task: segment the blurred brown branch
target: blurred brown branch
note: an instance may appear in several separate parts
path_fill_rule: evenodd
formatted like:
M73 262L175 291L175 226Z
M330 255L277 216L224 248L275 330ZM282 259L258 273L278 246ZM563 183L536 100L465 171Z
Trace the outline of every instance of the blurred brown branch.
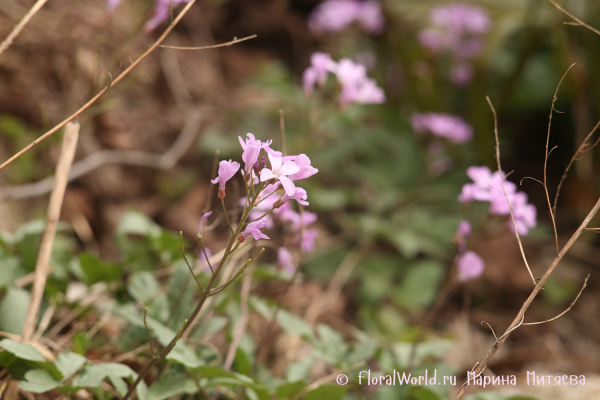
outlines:
M13 29L9 35L0 45L0 55L10 46L16 37L21 31L25 26L33 17L43 6L48 0L38 0L29 11L17 25Z

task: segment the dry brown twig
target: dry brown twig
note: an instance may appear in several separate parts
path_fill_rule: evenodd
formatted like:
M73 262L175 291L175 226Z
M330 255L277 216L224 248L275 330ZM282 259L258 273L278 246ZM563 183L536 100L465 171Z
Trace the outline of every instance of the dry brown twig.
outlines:
M140 56L124 70L102 90L76 111L57 125L36 139L24 148L0 165L0 171L26 152L59 130L69 122L76 118L93 104L114 85L122 80L126 76L163 42L168 35L193 5L195 4L196 0L190 0L179 14L175 17L159 38Z
M79 133L79 123L71 123L66 126L62 147L56 170L56 178L54 184L54 188L49 202L46 228L43 235L41 243L35 270L35 279L33 284L31 300L26 315L22 333L22 339L26 342L30 341L34 333L38 314L42 299L49 267L49 263L65 191L68 183L68 176L74 157L77 145Z
M597 214L600 209L600 197L581 224L568 241L562 248L552 262L542 277L536 285L526 300L513 321L502 336L496 341L484 359L475 366L473 373L474 375L469 377L468 381L460 387L455 399L458 400L462 398L466 391L469 383L472 379L481 375L491 359L513 331L522 325L527 324L538 324L536 323L524 323L525 314L533 301L537 295L544 286L548 278L556 268L559 263L575 242L584 231L591 220ZM571 309L579 297L587 282L587 277L582 289L572 304L567 310L556 317L545 321L539 323L549 322L563 315ZM497 119L494 117L497 146L497 151L498 163L500 163L497 130ZM491 102L488 97L489 104L496 118L495 110Z
M257 37L254 33L253 35L247 36L239 39L235 37L232 41L224 43L213 45L194 47L171 46L167 45L159 45L159 47L164 48L180 50L198 50L211 49L223 47L227 47L237 43L245 41Z
M600 31L594 28L587 24L583 21L574 16L560 6L553 0L547 0L551 3L559 10L563 13L577 22L578 24L583 26L587 28L593 32L599 35L600 35Z
M36 2L26 15L23 18L13 29L8 36L0 45L0 55L10 46L16 37L22 30L25 26L33 17L43 6L48 0L37 0Z

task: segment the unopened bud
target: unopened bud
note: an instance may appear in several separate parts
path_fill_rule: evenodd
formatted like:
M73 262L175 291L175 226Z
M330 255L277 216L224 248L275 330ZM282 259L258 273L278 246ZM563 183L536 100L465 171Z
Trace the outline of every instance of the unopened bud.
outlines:
M237 237L237 239L239 243L243 243L245 240L245 238L241 232Z
M226 195L225 190L224 188L219 188L219 191L218 196L220 199L224 199Z

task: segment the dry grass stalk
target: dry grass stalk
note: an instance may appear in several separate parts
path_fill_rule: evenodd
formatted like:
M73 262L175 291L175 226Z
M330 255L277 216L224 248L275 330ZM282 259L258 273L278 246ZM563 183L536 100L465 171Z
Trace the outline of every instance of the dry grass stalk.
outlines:
M31 300L27 312L22 333L22 340L26 342L30 341L35 331L36 323L44 291L46 281L49 269L49 263L57 227L61 211L64 195L68 181L68 176L74 157L78 141L79 133L79 123L69 123L66 127L59 159L57 165L54 186L49 202L46 227L42 239L35 269L35 279L33 284Z

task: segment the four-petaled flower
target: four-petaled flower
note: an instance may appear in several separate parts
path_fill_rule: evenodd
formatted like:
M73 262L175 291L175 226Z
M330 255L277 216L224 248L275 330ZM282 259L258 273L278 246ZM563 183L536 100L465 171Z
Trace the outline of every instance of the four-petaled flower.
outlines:
M254 221L249 223L244 231L238 235L237 240L241 243L243 243L247 237L252 236L255 240L264 239L270 239L269 237L260 231L260 229L263 229L267 223L265 220Z
M223 160L219 164L218 176L210 182L214 184L219 184L219 193L218 195L220 199L224 199L226 194L225 191L225 185L227 181L231 179L240 168L240 164L237 162L231 160L227 161Z
M280 182L288 196L292 196L296 193L296 188L293 182L288 176L296 173L300 171L300 169L293 160L289 160L283 161L282 153L268 149L268 157L271 165L271 169L265 168L260 171L260 178L261 182L266 182L274 179Z
M245 175L251 174L253 168L257 165L258 161L259 154L261 149L266 148L273 142L271 140L264 142L255 139L255 136L251 133L247 133L247 138L245 142L239 135L238 137L239 141L243 149L242 159L245 164Z

